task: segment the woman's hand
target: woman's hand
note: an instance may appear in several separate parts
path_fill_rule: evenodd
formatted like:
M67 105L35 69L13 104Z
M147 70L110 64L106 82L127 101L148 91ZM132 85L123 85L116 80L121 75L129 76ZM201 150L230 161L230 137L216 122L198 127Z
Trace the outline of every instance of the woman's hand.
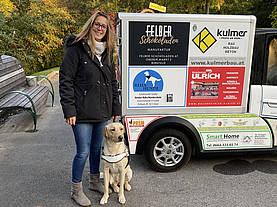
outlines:
M74 116L72 117L66 118L66 123L72 126L75 126L76 122L76 116Z
M112 116L112 120L115 122L118 121L119 117L120 116Z

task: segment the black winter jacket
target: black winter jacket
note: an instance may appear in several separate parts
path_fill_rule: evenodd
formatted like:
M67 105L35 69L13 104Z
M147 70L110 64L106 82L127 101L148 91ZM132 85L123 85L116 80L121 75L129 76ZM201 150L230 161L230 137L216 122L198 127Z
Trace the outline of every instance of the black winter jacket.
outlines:
M96 56L92 57L89 46L86 40L81 40L73 44L76 36L70 35L66 41L65 45L66 49L61 67L60 66L59 79L59 84L60 100L65 118L76 116L77 122L101 122L110 119L112 116L121 115L121 106L119 100L118 88L113 57L110 57L110 64L106 49L101 57L102 66Z

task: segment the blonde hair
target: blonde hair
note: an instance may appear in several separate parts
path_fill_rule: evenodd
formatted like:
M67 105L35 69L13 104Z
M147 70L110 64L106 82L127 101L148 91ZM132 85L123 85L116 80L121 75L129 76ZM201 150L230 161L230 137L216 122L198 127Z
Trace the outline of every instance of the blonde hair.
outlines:
M77 35L76 40L73 42L77 42L83 39L86 39L91 42L91 46L90 47L92 55L96 54L95 53L96 44L95 41L96 41L93 35L93 33L92 28L95 21L98 16L102 16L105 17L108 21L105 37L104 35L103 39L106 43L106 47L108 52L108 56L109 62L111 61L111 57L113 52L115 41L115 37L112 24L110 19L109 15L103 12L99 11L97 11L89 18L83 27L80 33L78 34Z

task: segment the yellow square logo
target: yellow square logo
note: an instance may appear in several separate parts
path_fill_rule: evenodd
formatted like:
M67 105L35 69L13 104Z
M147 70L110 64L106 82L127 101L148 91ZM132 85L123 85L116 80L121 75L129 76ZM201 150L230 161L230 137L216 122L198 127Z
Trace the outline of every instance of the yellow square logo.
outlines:
M206 27L197 35L196 36L193 40L192 40L199 49L204 53L216 42L216 40L213 35L209 32L209 31Z

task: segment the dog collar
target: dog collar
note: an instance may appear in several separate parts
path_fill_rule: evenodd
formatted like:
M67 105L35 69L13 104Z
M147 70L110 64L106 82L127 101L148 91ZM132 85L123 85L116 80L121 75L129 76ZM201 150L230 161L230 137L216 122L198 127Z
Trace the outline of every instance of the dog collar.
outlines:
M101 158L106 161L110 163L116 163L120 161L124 158L129 156L129 153L127 149L126 148L125 152L121 153L123 154L113 155L106 155L102 154Z

